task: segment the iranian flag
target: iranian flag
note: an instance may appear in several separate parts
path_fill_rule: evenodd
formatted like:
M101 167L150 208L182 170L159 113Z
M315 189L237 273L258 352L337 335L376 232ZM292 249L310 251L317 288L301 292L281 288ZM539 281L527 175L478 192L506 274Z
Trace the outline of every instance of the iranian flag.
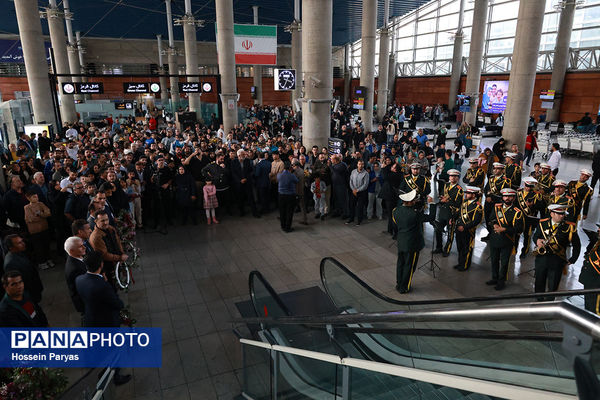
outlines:
M256 25L234 24L235 58L236 64L263 65L276 65L277 61L277 27L269 25Z

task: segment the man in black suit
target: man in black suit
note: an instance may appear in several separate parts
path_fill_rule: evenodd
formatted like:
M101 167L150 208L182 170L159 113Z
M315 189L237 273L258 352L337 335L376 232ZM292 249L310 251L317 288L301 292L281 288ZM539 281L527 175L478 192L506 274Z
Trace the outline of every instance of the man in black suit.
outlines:
M81 239L86 250L85 253L91 252L93 249L89 241L90 236L92 232L90 225L88 221L84 219L78 219L72 222L71 228L73 236L75 236Z
M84 261L86 265L87 273L81 275L75 278L75 283L76 289L84 304L84 325L87 327L99 327L118 328L120 325L120 310L124 308L124 304L115 292L102 273L103 265L102 255L96 251L92 251L86 255ZM119 385L123 384L131 380L131 375L120 375L119 368L115 368L114 384Z
M8 252L4 260L4 271L16 270L20 272L27 292L31 296L31 300L35 303L39 303L42 297L43 285L36 266L29 260L25 254L26 246L24 239L20 236L15 234L10 234L4 240L4 247Z
M6 293L0 304L0 327L47 327L48 323L47 319L42 309L37 303L32 301L28 294L25 291L25 286L20 271L16 270L9 270L2 277L2 285Z
M80 313L84 314L84 303L77 291L75 281L77 277L86 273L87 271L86 265L83 260L86 253L86 248L81 237L73 236L67 239L64 244L64 248L67 254L68 254L65 266L65 276L71 299L76 310Z
M252 161L246 158L246 154L245 150L241 149L237 151L237 159L232 159L230 163L232 182L233 189L239 203L240 211L240 215L244 217L245 211L245 206L246 202L249 202L253 216L259 217L254 200L253 187L253 178L254 174Z

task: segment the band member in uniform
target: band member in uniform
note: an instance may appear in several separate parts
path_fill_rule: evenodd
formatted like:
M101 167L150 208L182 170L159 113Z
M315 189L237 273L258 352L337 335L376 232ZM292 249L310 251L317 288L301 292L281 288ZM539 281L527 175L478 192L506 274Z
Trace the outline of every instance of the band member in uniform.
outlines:
M566 206L558 204L552 204L548 206L550 218L541 219L539 223L533 238L536 245L534 252L536 254L535 263L535 293L542 293L546 291L546 285L550 292L557 291L563 271L566 273L567 266L576 262L579 256L581 245L577 230L576 224L565 220ZM572 256L567 260L566 250L569 245L572 245ZM546 300L553 301L554 297L539 297L537 301L542 301Z
M505 170L505 175L511 182L511 187L516 190L520 187L521 183L522 169L519 165L514 162L514 158L517 156L515 153L507 152L505 154L506 165Z
M552 186L555 179L551 172L551 167L548 163L543 163L539 165L541 168L540 173L541 173L537 179L538 181L537 190L547 195L551 194L552 190Z
M421 164L417 163L414 163L410 165L411 173L405 176L399 188L400 192L408 193L413 190L416 190L418 199L416 204L417 208L425 209L427 198L431 191L431 188L429 179L423 175L420 176Z
M478 186L467 186L464 195L464 199L461 206L459 215L456 220L456 239L458 251L458 264L453 267L459 271L465 271L471 266L472 256L474 246L476 229L483 219L483 209L478 200L481 190Z
M523 177L524 187L517 191L517 205L523 212L525 221L525 225L523 233L523 245L520 256L520 260L526 258L530 250L531 237L534 230L537 226L538 222L537 216L543 204L540 194L536 193L534 189L537 182L537 180L531 177Z
M483 190L485 181L485 173L482 168L479 167L479 160L476 158L470 158L469 161L470 166L463 178L463 183L470 186L476 186Z
M583 284L585 289L595 289L600 288L600 240L598 240L598 235L600 235L600 225L596 237L596 241L586 255L584 261L579 278L579 282ZM600 294L587 294L584 296L585 300L585 309L600 316Z
M439 210L437 218L437 224L435 224L436 247L433 253L436 254L443 253L444 258L448 256L452 246L455 230L454 222L458 216L463 198L463 190L458 183L460 176L460 171L453 169L448 170L449 182L445 183L443 193L440 199ZM442 232L445 227L448 233L446 245L442 247L443 241L442 236Z
M575 211L574 220L578 221L581 214L583 214L582 218L584 221L587 217L591 198L592 197L593 189L588 186L587 181L592 176L592 172L587 169L582 169L580 172L580 176L579 180L574 180L568 183L568 195L574 200L575 206Z
M542 175L541 170L540 163L538 162L534 164L534 168L530 173L530 177L532 177L537 180Z
M398 228L397 244L398 248L396 289L401 293L405 293L409 292L413 274L417 264L420 251L424 248L423 223L429 220L429 215L423 214L422 208L418 208L417 201L417 191L413 190L408 193L403 194L399 196L403 204L396 207L393 211L393 219Z
M494 205L502 202L501 190L505 188L511 188L511 183L504 174L504 164L500 163L494 163L493 174L489 179L485 187L485 192L486 198L484 206L484 213L486 224L489 228L491 219L493 217L494 209ZM481 238L482 241L487 241L490 237L488 233L488 236Z
M568 221L572 221L576 218L575 213L575 203L571 197L566 194L567 184L565 181L557 179L553 183L554 191L549 197L544 205L545 209L544 217L548 219L550 212L547 207L552 204L557 204L565 206L569 215L565 216Z
M494 205L493 212L488 229L490 233L489 243L490 247L492 274L492 279L486 282L487 285L495 285L495 290L500 290L504 289L508 276L508 269L510 258L516 245L519 233L523 231L524 225L523 212L514 205L516 195L516 191L511 188L505 188L501 190L502 198L502 202Z

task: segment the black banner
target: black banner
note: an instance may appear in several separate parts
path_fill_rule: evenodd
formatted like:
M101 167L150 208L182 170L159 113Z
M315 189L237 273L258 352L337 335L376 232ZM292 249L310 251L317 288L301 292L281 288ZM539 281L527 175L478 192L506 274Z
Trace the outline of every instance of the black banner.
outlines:
M148 93L149 91L149 87L148 83L142 82L124 82L123 85L123 89L124 93L132 93L136 94L143 93Z

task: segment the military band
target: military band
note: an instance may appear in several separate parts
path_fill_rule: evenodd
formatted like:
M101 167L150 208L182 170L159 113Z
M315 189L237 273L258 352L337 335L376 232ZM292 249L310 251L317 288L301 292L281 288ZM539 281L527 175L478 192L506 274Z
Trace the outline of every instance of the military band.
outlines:
M538 177L535 178L538 180L538 185L537 190L542 194L550 195L553 190L553 185L555 178L551 171L551 166L546 163L540 163L540 173Z
M523 246L520 255L520 259L526 258L529 253L531 246L531 238L533 231L536 227L538 222L537 216L543 203L540 193L536 193L534 189L537 183L537 180L531 177L523 178L524 187L517 191L517 203L524 215L525 223L523 234Z
M541 219L534 234L533 240L536 244L535 255L535 293L541 293L545 292L547 287L548 291L552 292L558 289L563 271L566 273L566 269L569 264L575 263L579 256L581 246L576 224L565 219L568 206L560 204L552 204L548 206L549 214L549 218ZM567 248L572 245L572 252L571 257L567 258ZM546 300L555 300L550 296L537 298L541 301Z
M566 193L567 188L567 184L564 180L556 179L553 183L553 187L554 189L551 195L545 199L544 212L544 217L547 218L550 216L550 211L547 207L552 204L556 204L564 206L567 210L568 214L566 218L570 221L574 221L576 219L575 212L575 203L573 199Z
M464 195L464 199L461 205L459 214L455 221L456 231L456 238L458 254L458 264L453 267L459 271L464 271L468 270L471 264L476 230L483 218L483 209L478 200L481 190L478 186L467 186Z
M458 217L463 198L463 190L458 183L460 176L460 171L453 169L448 170L449 181L444 186L444 191L440 199L440 203L438 206L438 210L436 229L435 235L436 239L436 247L433 254L442 253L444 256L448 256L453 243L455 227L454 221ZM445 227L447 231L447 241L443 247L443 236L442 231Z
M505 167L505 174L506 178L510 180L512 188L516 190L520 187L521 183L522 174L522 170L521 166L514 162L514 160L517 155L514 153L506 152L505 157L506 166Z
M405 176L399 188L401 193L408 193L414 190L417 192L416 208L424 209L427 202L427 198L431 191L431 187L429 179L420 173L421 169L421 164L417 163L414 163L410 165L411 173Z
M467 171L464 177L463 176L463 181L466 185L479 187L482 191L485 184L485 178L486 176L484 171L479 165L479 159L475 158L472 158L468 160L470 166Z
M511 182L504 174L504 164L500 163L493 163L493 175L489 178L485 188L485 192L486 198L484 208L485 221L487 226L490 226L490 222L493 215L494 205L502 202L501 191L505 188L511 188ZM489 235L481 239L486 242L489 238Z
M587 217L593 189L588 186L587 182L592 175L591 171L587 169L582 169L580 172L580 179L569 182L567 189L567 193L573 200L575 204L575 211L574 220L578 221L581 216L585 220Z

